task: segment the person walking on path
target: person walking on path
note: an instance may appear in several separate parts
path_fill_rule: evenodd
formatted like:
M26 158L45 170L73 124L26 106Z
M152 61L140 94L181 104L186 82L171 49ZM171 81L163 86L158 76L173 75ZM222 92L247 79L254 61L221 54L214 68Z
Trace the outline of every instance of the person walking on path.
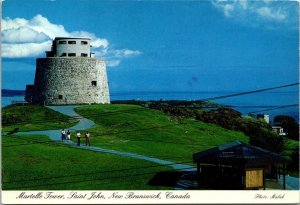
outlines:
M88 131L85 136L86 138L86 146L90 146L90 134Z
M70 142L71 137L71 133L69 129L67 132L67 140L69 140Z
M80 146L80 142L81 134L79 130L77 133L77 146Z
M64 129L62 129L61 134L61 139L63 143L66 137L66 133Z

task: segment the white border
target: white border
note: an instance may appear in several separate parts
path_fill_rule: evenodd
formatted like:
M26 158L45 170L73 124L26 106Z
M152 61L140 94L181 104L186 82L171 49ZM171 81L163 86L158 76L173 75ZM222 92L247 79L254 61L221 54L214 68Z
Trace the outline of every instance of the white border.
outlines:
M239 204L243 203L250 204L273 204L292 203L296 204L300 203L300 195L299 191L268 190L260 191L237 191L233 190L229 191L218 191L214 190L204 191L176 191L172 190L168 191L162 190L164 191L121 191L117 190L109 191L28 191L24 191L2 191L2 203L5 204ZM139 199L129 199L125 196L132 192L136 195L142 195L153 196L153 198ZM58 195L63 198L58 199L51 199L47 198L48 192L52 192L51 195ZM24 192L28 196L32 194L32 198L18 198ZM90 198L93 192L97 195L101 195L105 198ZM172 196L180 196L183 198L170 198L166 197L167 193L171 193ZM122 198L110 198L116 191L118 195L122 195ZM77 196L86 196L82 198L69 198L75 192Z

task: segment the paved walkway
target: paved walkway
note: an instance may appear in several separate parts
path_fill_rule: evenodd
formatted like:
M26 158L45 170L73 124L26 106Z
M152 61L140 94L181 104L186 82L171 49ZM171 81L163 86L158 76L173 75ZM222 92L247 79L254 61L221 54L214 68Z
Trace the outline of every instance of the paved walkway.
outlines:
M286 176L286 189L289 190L299 190L299 178L296 177ZM283 186L283 177L281 174L280 177L278 181L281 186Z
M141 159L145 160L164 165L167 165L177 170L185 169L183 170L186 171L194 171L197 169L194 167L189 165L181 164L177 164L171 161L158 159L159 158L148 157L146 156L133 153L125 152L97 147L91 146L84 146L86 145L77 146L77 144L71 141L66 140L65 143L75 148L90 150L94 151L99 152L114 154L122 156L125 156L133 158ZM51 140L56 141L61 141L61 131L60 129L58 130L53 130L37 131L23 132L19 132L19 134L26 134L47 135ZM82 117L74 111L74 107L75 108L80 106L48 106L49 108L69 116L74 117ZM64 128L67 130L85 130L90 128L96 124L92 121L88 119L84 118L80 118L80 119L79 123L74 126L69 128Z
M79 119L80 121L75 126L68 128L64 128L67 130L85 130L90 128L96 124L94 122L90 120L85 118L81 118L81 116L74 111L74 107L75 108L79 106L49 106L49 108L66 115L73 117L80 117ZM61 141L61 129L57 130L50 130L38 131L20 132L17 134L30 134L43 135L47 135L51 140L56 141Z

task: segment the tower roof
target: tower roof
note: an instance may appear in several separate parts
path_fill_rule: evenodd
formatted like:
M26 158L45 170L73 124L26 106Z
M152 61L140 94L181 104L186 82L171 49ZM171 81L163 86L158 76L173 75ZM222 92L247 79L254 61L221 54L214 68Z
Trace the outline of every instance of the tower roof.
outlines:
M91 38L85 37L55 37L55 40L66 39L82 39L91 40Z

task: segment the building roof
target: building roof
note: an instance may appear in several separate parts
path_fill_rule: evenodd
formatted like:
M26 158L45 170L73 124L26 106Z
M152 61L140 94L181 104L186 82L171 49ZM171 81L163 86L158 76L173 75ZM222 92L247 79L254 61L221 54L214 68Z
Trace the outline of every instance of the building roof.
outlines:
M274 164L286 164L290 161L280 155L258 147L243 143L239 141L235 141L230 143L222 145L200 152L193 154L193 160L194 162L210 164L238 165L253 166L264 166Z
M54 41L55 40L66 39L83 39L92 40L90 38L86 37L55 37Z
M280 126L272 126L272 128L283 128Z

